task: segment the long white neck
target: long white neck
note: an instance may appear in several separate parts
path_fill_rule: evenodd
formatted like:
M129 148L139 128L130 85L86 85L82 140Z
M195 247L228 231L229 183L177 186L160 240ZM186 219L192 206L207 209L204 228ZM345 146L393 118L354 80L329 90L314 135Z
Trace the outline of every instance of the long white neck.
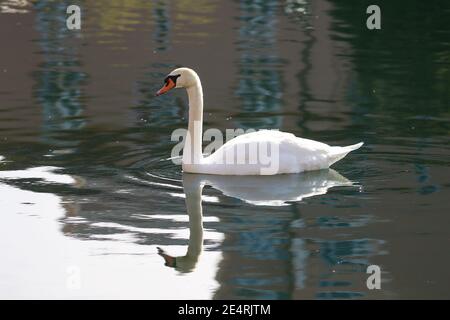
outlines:
M199 79L197 79L196 84L187 88L189 103L189 113L188 136L187 134L183 154L183 163L190 164L200 164L203 158L202 149L203 105L203 95L201 83Z

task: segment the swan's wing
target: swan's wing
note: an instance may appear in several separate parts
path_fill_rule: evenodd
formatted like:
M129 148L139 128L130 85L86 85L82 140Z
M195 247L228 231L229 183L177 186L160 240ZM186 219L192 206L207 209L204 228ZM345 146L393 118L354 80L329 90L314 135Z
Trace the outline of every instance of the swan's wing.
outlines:
M248 165L246 169L249 169L251 163L257 163L252 170L258 170L264 163L267 165L267 160L270 156L271 163L277 162L278 169L278 173L290 173L303 171L320 169L328 167L328 154L331 147L323 143L307 139L299 138L290 133L282 132L274 130L262 130L260 131L244 134L230 140L205 159L205 162L209 164L222 164L227 163Z
M312 140L297 137L290 133L282 132L274 130L262 130L260 131L244 134L230 140L218 149L212 154L204 159L204 164L208 166L209 171L203 173L232 174L263 174L296 173L304 171L310 171L328 168L333 163L343 158L349 152L358 148L361 144L345 147L332 147L324 143ZM269 171L262 173L262 169L269 167Z
M240 147L248 146L252 144L263 145L269 145L276 146L281 153L286 154L292 154L316 152L326 152L330 150L330 146L326 144L316 141L307 139L299 138L292 134L275 130L261 130L259 131L240 135L228 141L214 152L212 155L221 156L231 151L238 151ZM244 151L244 148L240 149Z

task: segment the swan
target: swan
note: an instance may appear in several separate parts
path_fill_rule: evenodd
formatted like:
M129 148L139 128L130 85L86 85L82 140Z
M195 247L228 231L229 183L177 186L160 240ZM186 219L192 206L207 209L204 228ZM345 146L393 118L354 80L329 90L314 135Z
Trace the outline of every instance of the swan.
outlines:
M164 86L157 92L156 97L164 94L174 88L185 88L187 92L189 101L189 115L188 130L185 141L182 158L182 166L183 172L194 173L224 175L269 175L293 173L325 169L345 157L348 153L361 147L363 142L344 147L332 146L317 141L301 138L289 133L272 130L262 130L240 135L228 141L213 153L207 156L202 155L203 93L200 78L194 70L185 67L172 70L164 80Z

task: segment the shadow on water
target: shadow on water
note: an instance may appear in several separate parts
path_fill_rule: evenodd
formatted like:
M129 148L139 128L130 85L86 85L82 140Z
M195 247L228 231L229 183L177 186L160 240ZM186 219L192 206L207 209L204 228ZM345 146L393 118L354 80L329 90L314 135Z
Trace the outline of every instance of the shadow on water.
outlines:
M186 254L179 256L172 256L163 249L158 247L158 252L164 259L165 265L174 268L181 273L194 272L203 247L203 222L202 193L205 186L210 186L224 195L252 205L240 211L253 211L260 206L268 206L274 208L303 200L307 198L326 194L329 188L355 185L332 169L322 171L300 174L263 177L242 177L207 175L183 174L183 186L187 213L189 217L189 239ZM271 287L277 287L282 283L286 284L292 281L303 287L306 280L309 251L304 245L305 240L290 239L289 230L277 229L277 239L270 240L274 225L283 223L273 216L269 217L270 223L257 225L260 235L255 234L255 225L242 216L228 228L236 228L243 239L236 245L239 249L240 261L253 257L260 263L267 264L273 268L278 268L292 264L296 266L289 274L274 276L267 275L263 277L234 268L230 270L218 270L218 275L226 274L228 282L221 285L233 291L233 296L251 296L255 298L293 298L289 286L275 290ZM315 239L320 245L319 253L323 264L334 266L345 265L348 271L353 267L353 272L365 273L369 261L357 257L375 252L371 246L374 241L363 239L340 241L330 241ZM317 293L317 298L343 298L362 297L363 293L335 289L352 286L352 280L340 281L338 275L334 281L329 275L325 275L319 286L328 288ZM270 260L268 247L257 250L245 250L251 239L244 239L252 235L259 242L258 246L264 246L264 242L279 241L284 238L287 246L278 246L282 243L265 243L273 247L275 257ZM345 224L321 217L318 223L325 228L341 227ZM223 247L230 246L229 242L236 236L231 231L230 234L225 233ZM220 200L205 196L206 203L217 204ZM220 288L215 297L222 298L224 289ZM218 215L219 220L223 223L224 217ZM267 228L268 233L264 235L261 231ZM227 262L219 263L226 268ZM369 222L360 220L360 225ZM222 231L219 225L216 230ZM355 220L353 227L358 225ZM263 218L256 214L258 219ZM279 218L284 219L282 214ZM261 256L257 255L260 250Z
M66 20L64 16L57 14L66 10L70 1L62 1L50 6L44 1L38 1L34 7L36 11L36 27L41 36L37 42L41 48L40 53L44 60L33 74L36 84L34 90L35 99L42 108L42 140L45 144L52 145L52 153L77 152L73 148L78 146L79 141L68 141L59 133L79 131L86 125L86 120L83 114L85 97L83 97L83 87L86 83L88 76L83 70L81 61L77 52L80 42L73 39L73 35L67 33Z
M205 186L209 186L221 192L222 194L256 206L279 206L288 205L288 202L293 202L300 201L304 198L325 194L329 188L340 186L348 186L353 184L333 170L323 170L323 171L301 174L259 177L219 176L215 175L183 174L183 185L186 201L186 210L189 217L190 233L188 251L185 257L178 258L170 257L161 250L160 253L165 259L168 266L176 267L183 272L192 271L201 251L203 239L202 216L202 191ZM178 263L179 259L184 263ZM183 267L187 264L190 267Z

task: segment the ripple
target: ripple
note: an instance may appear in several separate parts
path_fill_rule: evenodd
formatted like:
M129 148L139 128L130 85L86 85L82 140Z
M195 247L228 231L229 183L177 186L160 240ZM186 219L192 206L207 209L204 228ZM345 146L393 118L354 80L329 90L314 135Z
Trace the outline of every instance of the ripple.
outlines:
M38 179L43 181L47 183L70 184L75 184L79 181L73 177L69 175L65 174L55 173L55 171L63 169L62 168L47 166L41 167L36 167L23 170L0 171L0 179L12 180L29 179Z
M17 13L21 14L29 12L28 7L32 6L31 5L29 1L23 0L8 0L4 1L0 1L0 13Z

